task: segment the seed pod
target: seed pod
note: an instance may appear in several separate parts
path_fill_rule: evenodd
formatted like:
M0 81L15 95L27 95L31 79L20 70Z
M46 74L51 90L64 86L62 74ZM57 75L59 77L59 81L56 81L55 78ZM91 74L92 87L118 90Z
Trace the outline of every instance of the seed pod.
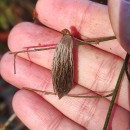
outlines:
M58 45L55 52L53 60L52 69L52 80L53 84L54 92L58 95L59 99L63 97L63 96L68 94L72 87L73 81L73 40L72 36L71 36L69 31L66 29L65 28L62 32L63 36Z

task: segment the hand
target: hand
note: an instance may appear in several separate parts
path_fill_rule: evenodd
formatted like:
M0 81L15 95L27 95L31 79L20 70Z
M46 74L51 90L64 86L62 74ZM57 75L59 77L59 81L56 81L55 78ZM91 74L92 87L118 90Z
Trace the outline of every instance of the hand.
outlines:
M114 35L111 26L108 15L107 7L102 5L85 0L76 1L72 0L61 1L59 0L39 0L36 6L36 10L38 14L38 19L44 24L52 28L53 29L26 22L22 23L14 27L9 36L8 44L11 51L16 51L21 50L25 47L41 44L48 44L58 43L62 36L61 34L53 30L61 31L62 29L66 28L71 30L71 27L75 27L80 33L82 38L94 38L110 36ZM16 114L25 124L31 130L62 129L66 130L70 129L79 130L86 130L84 129L92 130L94 129L101 130L103 127L111 98L106 99L104 98L100 99L92 98L94 99L87 98L77 99L79 98L63 97L60 101L57 96L51 95L45 95L42 93L37 93L25 90L19 90L15 95L13 101L13 107ZM125 52L116 40L100 43L99 45L91 46L85 45L80 47L74 52L75 74L74 82L78 83L72 89L71 93L92 93L91 90L99 92L105 92L113 90L115 87L126 52ZM1 73L4 79L18 88L28 87L40 90L53 91L53 88L51 74L51 66L54 50L29 53L31 59L31 63L26 52L19 55L16 60L16 74L14 74L13 55L7 54L3 56L1 63ZM124 75L118 96L116 101L117 105L114 109L108 129L120 130L129 128L129 99L128 92L129 84L126 75Z

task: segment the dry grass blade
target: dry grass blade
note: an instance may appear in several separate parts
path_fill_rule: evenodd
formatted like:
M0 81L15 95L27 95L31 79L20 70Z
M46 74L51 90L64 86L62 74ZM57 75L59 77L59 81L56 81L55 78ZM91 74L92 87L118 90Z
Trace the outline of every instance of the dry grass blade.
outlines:
M5 123L1 129L0 127L0 130L6 130L7 128L16 117L16 114L14 112L10 117Z

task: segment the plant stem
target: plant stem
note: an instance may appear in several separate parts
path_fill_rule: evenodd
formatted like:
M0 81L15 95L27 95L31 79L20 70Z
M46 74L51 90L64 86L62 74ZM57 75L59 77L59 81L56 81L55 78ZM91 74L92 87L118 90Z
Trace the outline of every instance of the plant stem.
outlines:
M87 95L89 96L82 94L84 95L80 94L67 94L66 96L70 97L81 98L102 98L109 97L113 95L113 91L112 93L105 95L99 95L93 96L89 95L91 96ZM56 95L56 93L52 92L44 91L31 88L24 87L21 89L29 90L37 92L41 92L45 94L46 95Z
M104 125L103 130L107 130L108 125L112 111L116 97L120 86L121 80L122 82L123 75L125 71L127 65L126 64L128 63L129 57L129 55L128 52L125 58L125 60L121 69L118 80L117 81L114 92L113 91L113 96L111 101L110 104L108 112L106 118Z
M16 114L14 112L10 117L5 123L1 129L0 127L0 130L6 130L6 129L16 117Z

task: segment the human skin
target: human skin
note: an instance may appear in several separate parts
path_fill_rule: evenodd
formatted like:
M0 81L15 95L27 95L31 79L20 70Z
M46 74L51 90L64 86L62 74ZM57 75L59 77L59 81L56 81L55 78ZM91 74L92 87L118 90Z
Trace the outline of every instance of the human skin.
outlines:
M60 31L65 28L72 30L71 27L75 27L81 35L82 40L87 37L92 38L111 36L114 35L110 22L108 14L107 6L102 5L87 1L88 0L68 0L64 1L58 0L39 0L36 5L36 11L38 14L38 19L44 24L52 28L51 29L31 23L24 22L14 27L9 36L8 44L11 51L23 50L23 47L41 44L47 44L58 43L62 36L59 32L54 31L53 29ZM93 99L85 98L77 99L79 98L64 97L59 100L57 96L51 95L43 95L45 94L24 90L20 90L14 95L13 102L13 107L16 114L29 129L34 130L38 129L39 130L53 129L60 130L86 130L84 129L93 130L102 130L107 113L110 101L111 98ZM72 93L89 93L96 94L89 91L91 90L97 92L105 92L113 90L119 75L126 53L119 44L117 40L100 43L99 45L89 46L88 45L80 46L74 52L75 75L74 79L75 85L71 92ZM55 49L33 53L29 53L32 62L30 63L27 53L19 54L16 60L16 74L14 74L14 69L13 62L14 56L7 53L3 57L0 66L0 71L3 78L8 82L21 89L21 88L25 87L48 91L53 91L53 87L51 79L51 65ZM116 101L115 107L111 117L108 129L119 130L125 130L129 128L129 112L130 108L129 103L129 84L126 75L124 75Z
M119 42L126 51L130 54L130 28L129 24L130 18L130 0L116 0L112 1L114 0L109 0L109 10L110 18L113 28L114 31L117 37ZM113 6L116 5L116 8Z

